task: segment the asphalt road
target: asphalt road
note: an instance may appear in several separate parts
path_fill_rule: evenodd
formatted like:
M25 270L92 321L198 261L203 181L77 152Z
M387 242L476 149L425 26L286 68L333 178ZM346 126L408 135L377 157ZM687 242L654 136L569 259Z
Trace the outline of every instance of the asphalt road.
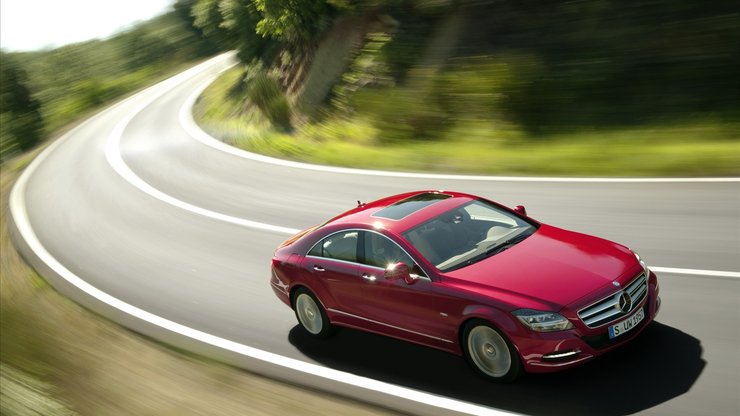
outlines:
M268 283L269 262L275 247L288 236L284 230L254 227L245 220L302 230L357 204L398 192L419 189L452 189L481 195L509 205L525 204L530 215L546 223L597 235L625 244L640 253L650 266L740 272L740 182L556 182L393 177L312 170L256 161L225 152L194 139L181 120L189 118L182 108L195 91L230 63L223 57L101 112L67 136L35 165L20 192L30 225L44 248L64 267L98 289L132 305L175 322L235 342L288 357L454 399L518 413L577 415L582 414L731 415L740 413L740 278L659 273L663 306L656 322L630 345L582 367L558 374L528 376L515 385L493 385L475 376L458 356L346 329L330 341L317 342L300 335L292 311L277 300Z

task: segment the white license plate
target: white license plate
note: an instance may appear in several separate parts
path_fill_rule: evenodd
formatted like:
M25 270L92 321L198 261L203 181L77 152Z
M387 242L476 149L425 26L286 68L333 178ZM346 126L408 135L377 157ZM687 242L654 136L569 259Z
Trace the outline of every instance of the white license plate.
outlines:
M608 327L609 334L609 338L612 339L619 336L624 334L635 328L644 318L644 308L640 308L638 311L626 319L618 323Z

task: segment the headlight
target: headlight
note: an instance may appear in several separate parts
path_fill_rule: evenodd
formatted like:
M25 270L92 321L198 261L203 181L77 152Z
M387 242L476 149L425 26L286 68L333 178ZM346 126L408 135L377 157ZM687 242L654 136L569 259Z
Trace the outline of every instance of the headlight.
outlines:
M526 326L534 331L543 332L558 331L572 328L574 326L564 317L557 313L540 311L528 309L521 309L513 312L513 314Z
M642 267L646 278L649 278L649 271L648 267L644 261L636 252L632 251L639 263Z

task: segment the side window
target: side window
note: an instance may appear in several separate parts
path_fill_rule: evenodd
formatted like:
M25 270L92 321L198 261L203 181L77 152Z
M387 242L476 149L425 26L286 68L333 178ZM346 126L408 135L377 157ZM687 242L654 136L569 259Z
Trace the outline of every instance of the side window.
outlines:
M357 249L359 232L355 231L348 232L340 232L332 235L324 239L315 245L308 254L309 255L353 262L357 262Z
M390 264L402 262L409 266L410 272L421 276L425 276L421 269L416 264L395 242L381 235L371 232L364 232L364 250L363 263L368 265L382 268L386 268Z
M323 241L321 241L316 244L313 247L308 254L310 256L318 257L322 257L323 255Z

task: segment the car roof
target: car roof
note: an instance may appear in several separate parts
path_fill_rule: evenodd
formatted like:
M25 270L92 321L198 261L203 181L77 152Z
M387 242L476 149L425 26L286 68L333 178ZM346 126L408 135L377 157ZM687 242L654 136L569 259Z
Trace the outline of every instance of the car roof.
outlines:
M361 203L356 207L329 220L325 225L343 225L349 227L358 227L363 228L368 227L384 229L396 234L400 234L414 227L447 211L476 199L477 197L463 193L437 190L422 190L394 195L367 203Z

